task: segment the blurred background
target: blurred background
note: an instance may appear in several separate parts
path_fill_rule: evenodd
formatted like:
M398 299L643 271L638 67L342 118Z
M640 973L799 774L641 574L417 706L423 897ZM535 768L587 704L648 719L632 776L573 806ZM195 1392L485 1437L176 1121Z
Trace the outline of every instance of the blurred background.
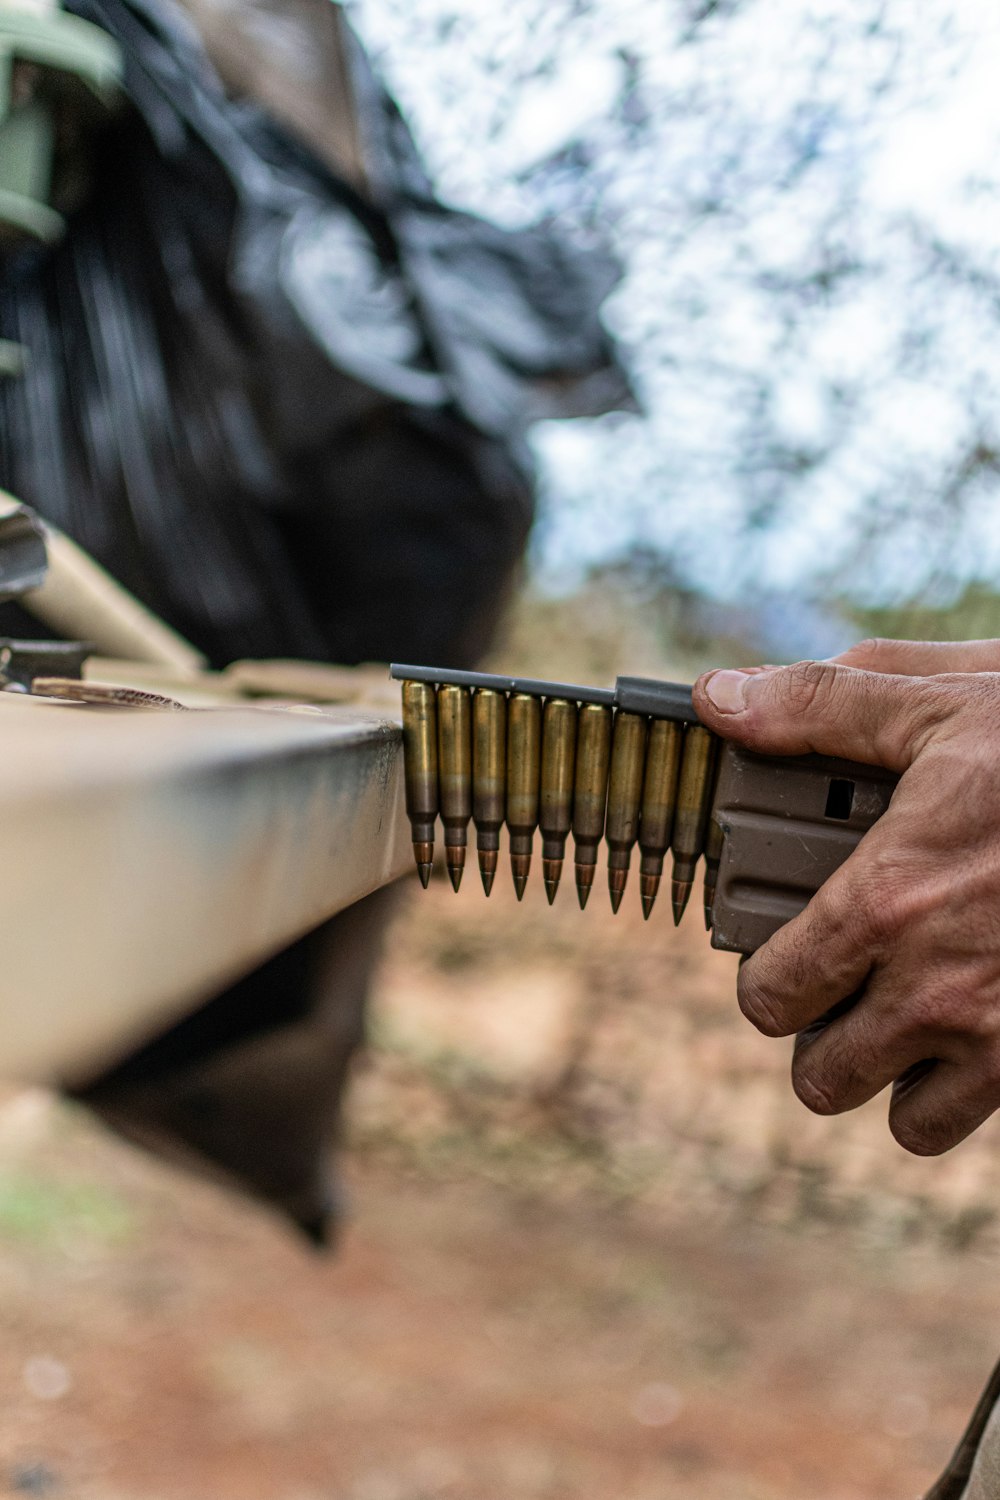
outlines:
M407 110L440 189L450 199L514 226L547 217L579 236L610 239L627 272L606 316L628 349L645 411L536 429L546 503L534 540L535 578L549 590L574 588L589 573L633 576L640 588L680 595L670 627L700 639L731 626L753 653L762 638L781 658L823 653L871 622L898 624L880 612L924 604L943 617L904 616L937 635L986 625L1000 562L1000 515L997 510L997 91L998 27L975 0L887 1L844 8L818 0L786 0L764 13L750 0L659 5L652 0L450 5L367 0L353 12Z
M912 1500L945 1463L1000 1346L996 1299L1000 1150L997 1121L942 1161L910 1159L890 1140L882 1100L838 1121L808 1116L788 1089L789 1047L759 1038L734 1011L735 959L713 953L693 916L675 933L664 900L645 925L633 890L615 919L598 892L584 916L565 887L551 912L536 877L519 907L504 877L488 905L471 877L455 897L441 873L425 895L410 882L375 987L369 1042L347 1096L347 1231L334 1259L315 1259L262 1211L145 1158L45 1092L9 1088L0 1098L0 1492L127 1500L508 1500ZM605 317L627 353L641 410L533 428L542 499L524 578L487 665L547 677L598 683L627 670L686 678L720 662L828 655L868 632L944 638L1000 634L1000 20L975 0L779 0L507 0L359 1L349 14L403 106L442 199L513 229L545 221L582 246L612 245L625 270Z

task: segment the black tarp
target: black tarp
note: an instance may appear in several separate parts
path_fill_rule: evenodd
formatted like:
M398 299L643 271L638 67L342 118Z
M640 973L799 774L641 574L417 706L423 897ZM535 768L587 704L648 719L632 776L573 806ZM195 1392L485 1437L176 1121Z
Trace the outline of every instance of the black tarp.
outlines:
M398 659L474 665L527 537L533 506L533 476L524 435L533 419L595 412L631 402L627 384L599 316L617 274L606 254L567 247L546 227L510 233L437 202L408 130L356 41L345 32L366 172L362 188L249 98L226 93L185 13L167 0L71 0L67 8L111 32L124 49L127 107L100 139L91 196L56 249L24 252L0 268L0 336L27 347L26 375L0 385L0 483L58 524L219 665L240 657L297 656L345 662ZM366 992L393 893L380 893L270 963L98 1079L77 1083L81 1097L128 1134L223 1172L284 1210L316 1240L328 1235L332 1205L327 1160L350 1056L361 1036ZM17 633L0 610L0 631Z
M532 473L523 437L534 418L602 410L629 397L598 310L616 275L606 255L566 247L548 228L509 233L437 203L406 126L353 38L350 58L370 178L364 195L249 101L228 98L181 12L160 0L72 0L68 8L109 31L125 49L125 89L131 106L101 142L93 196L55 252L24 254L0 280L0 336L25 344L31 359L24 379L0 385L0 481L65 529L216 661L279 653L342 660L453 656L523 546L532 508Z

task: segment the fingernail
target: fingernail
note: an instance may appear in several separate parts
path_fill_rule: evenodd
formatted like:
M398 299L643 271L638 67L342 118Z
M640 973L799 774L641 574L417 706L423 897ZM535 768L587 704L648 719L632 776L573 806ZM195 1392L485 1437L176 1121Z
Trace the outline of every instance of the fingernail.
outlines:
M709 700L721 714L738 714L744 711L746 704L746 690L749 679L748 674L737 670L722 670L714 673L706 682L704 690Z

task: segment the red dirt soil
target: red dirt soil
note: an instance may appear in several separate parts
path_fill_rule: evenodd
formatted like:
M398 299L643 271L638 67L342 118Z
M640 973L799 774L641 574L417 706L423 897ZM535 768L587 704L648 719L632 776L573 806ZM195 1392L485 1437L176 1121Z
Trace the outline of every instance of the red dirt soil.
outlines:
M0 1492L123 1500L916 1500L944 1462L1000 1347L992 1216L995 1134L976 1147L972 1166L907 1163L888 1140L879 1110L851 1122L809 1120L787 1092L787 1057L749 1032L732 1007L732 962L711 954L692 916L679 936L667 924L557 909L464 890L456 902L439 881L405 913L381 986L379 1045L356 1085L347 1172L353 1214L338 1256L320 1260L256 1208L150 1161L39 1092L11 1092L0 1100Z

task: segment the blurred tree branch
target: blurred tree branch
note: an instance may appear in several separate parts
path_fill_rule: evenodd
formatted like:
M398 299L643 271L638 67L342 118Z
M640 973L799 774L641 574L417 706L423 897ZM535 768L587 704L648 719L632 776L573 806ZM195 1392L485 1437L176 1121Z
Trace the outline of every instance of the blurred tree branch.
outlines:
M583 561L639 541L668 553L692 584L734 592L793 573L877 595L1000 572L1000 538L987 535L985 511L1000 489L994 455L1000 448L1000 250L991 223L1000 190L1000 169L954 180L913 208L891 180L902 120L930 121L975 59L979 28L994 27L969 0L867 0L847 9L829 0L509 0L504 7L458 6L447 0L362 0L356 15L409 109L440 185L455 201L510 222L552 221L565 233L611 241L628 270L610 319L632 349L648 413L644 420L609 418L542 439L550 504L539 545Z

